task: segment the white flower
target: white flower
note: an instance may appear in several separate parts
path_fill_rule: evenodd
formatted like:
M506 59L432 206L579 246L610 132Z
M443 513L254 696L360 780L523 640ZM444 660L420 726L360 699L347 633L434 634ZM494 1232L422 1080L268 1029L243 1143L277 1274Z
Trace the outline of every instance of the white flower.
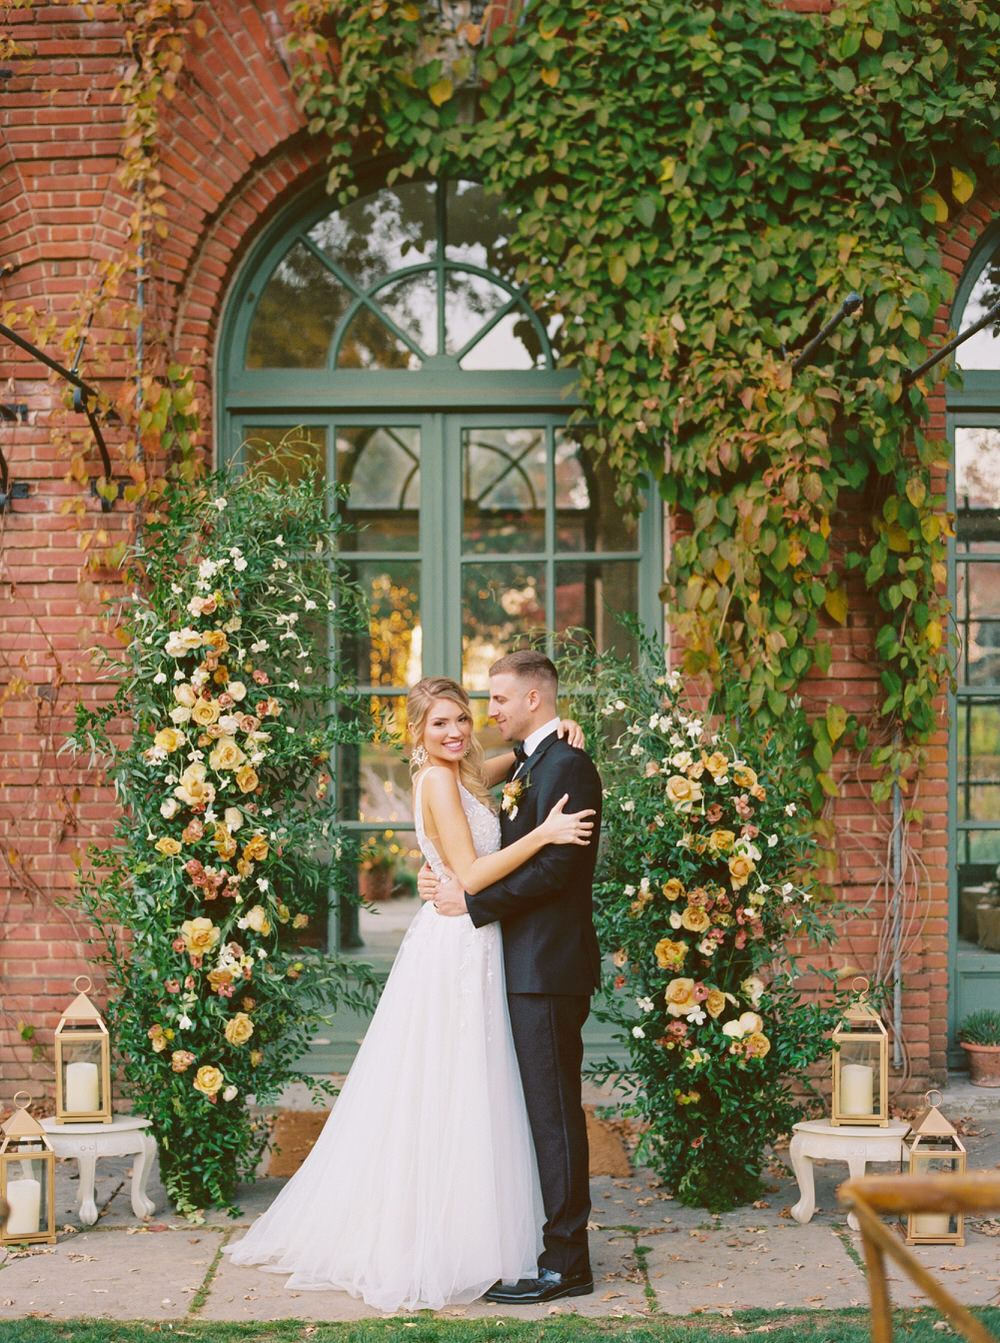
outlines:
M623 893L627 898L633 897L636 893L636 887L630 884L624 886Z
M174 798L168 798L159 806L160 814L166 819L171 819L177 812L179 808L179 802Z
M672 756L670 763L677 771L686 771L694 761L689 751L685 750Z
M286 561L280 558L275 558L272 563L272 570L284 570L288 568Z
M268 651L269 645L265 640L261 639L254 642L250 647L250 651L253 653Z
M224 822L228 830L235 832L240 828L243 822L243 815L240 809L235 807L228 807L224 813Z
M183 590L182 587L175 583L171 583L171 592L175 595L182 595Z
M274 539L274 544L279 547L284 547L285 543L284 540L283 535L279 534Z
M235 1085L231 1084L223 1089L222 1096L223 1100L228 1102L234 1099L238 1093L238 1089Z
M170 711L169 716L175 726L181 726L189 722L192 716L192 710L185 706L179 705Z
M317 609L317 604L314 600L310 599L306 599L304 605L304 609L308 611Z
M635 803L633 799L629 798L621 803L621 807L622 811L629 813L633 812L635 807Z
M199 579L206 580L212 578L215 574L219 566L210 559L205 559L200 562L198 569Z
M289 688L293 691L299 691L300 685L297 680L291 680L288 684Z
M177 1027L181 1030L187 1030L192 1028L194 1024L193 1020L185 1013L182 1013L177 1019Z
M619 711L625 710L626 706L624 700L618 699L614 703L614 708Z
M248 567L248 563L246 559L242 557L240 557L234 560L234 569L239 572L243 571Z
M782 895L790 895L795 890L792 882L786 882L782 887Z
M266 959L268 954L266 949L262 947L258 947L256 953L257 957L261 960Z
M642 1026L637 1025L632 1028L632 1034L635 1039L645 1039L645 1032Z
M333 599L327 601L327 607L328 611L332 612L336 610L336 603Z
M630 756L635 757L640 756L643 752L643 746L639 743L634 743L630 751Z
M202 642L202 635L188 626L179 631L171 631L166 641L165 652L172 657L181 657L201 646Z
M166 673L159 670L153 678L153 683L157 685L163 685L168 680Z
M692 740L697 741L701 736L703 728L703 724L701 720L696 718L691 720L688 724L686 730L687 734Z
M784 811L787 816L792 816L796 814L797 808L795 803L790 803L785 806Z
M266 892L269 887L269 880L263 877L257 879L257 886L262 892Z
M649 997L641 997L636 999L636 1005L643 1013L648 1013L654 1010L654 1003Z
M715 954L719 944L713 938L706 938L697 944L698 951L705 957L710 957Z
M767 841L768 847L772 848L778 845L778 838L777 834L773 834L768 836Z
M704 1024L706 1017L706 1013L699 1007L697 1007L687 1014L687 1020L691 1023L698 1025Z
M211 501L212 505L221 513L227 506L227 502L226 498L221 496ZM227 1095L225 1099L231 1099Z
M671 913L669 921L672 928L676 930L682 928L682 915L677 911L675 910Z

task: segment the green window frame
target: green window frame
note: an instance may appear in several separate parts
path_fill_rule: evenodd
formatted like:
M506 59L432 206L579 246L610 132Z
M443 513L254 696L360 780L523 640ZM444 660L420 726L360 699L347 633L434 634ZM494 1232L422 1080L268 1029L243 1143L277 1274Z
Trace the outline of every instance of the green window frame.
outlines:
M320 189L308 192L281 212L248 255L227 301L216 374L217 436L222 460L244 465L256 442L296 429L307 455L321 454L328 480L357 468L344 443L378 440L392 466L372 488L383 487L381 522L400 542L378 546L371 531L354 557L361 574L404 575L392 592L419 585L420 675L465 676L474 652L477 675L471 688L482 720L485 716L484 662L490 651L490 616L507 575L519 575L535 621L552 631L571 623L566 611L605 623L602 593L628 591L635 598L631 608L648 630L662 635L663 512L654 494L630 533L613 504L611 483L592 467L586 482L565 423L576 402L572 372L558 369L550 338L558 329L531 312L508 276L482 264L467 234L456 258L449 249L449 208L458 198L452 184L424 184L433 200L435 243L418 237L419 264L401 264L388 274L349 265L316 250L327 220L338 214ZM262 342L254 333L269 283L293 248L302 273L329 275L345 292L332 298L336 321L318 303L311 312L310 366L253 367ZM404 827L356 807L364 778L377 781L391 800L406 791L405 773L386 747L375 746L359 760L340 762L339 774L348 827L366 836ZM360 313L384 323L390 359L408 359L410 367L344 367L343 352ZM516 352L524 368L471 368L462 360L506 322L506 332L525 332L526 353ZM359 685L398 727L406 685L400 669L415 635L405 647L397 641L394 684L364 678L366 652L359 651ZM422 298L437 290L437 313L425 303L420 330L408 329L386 296L415 283ZM467 315L483 297L496 308L482 312L479 332L450 336L451 300ZM467 637L463 667L463 625L474 608L485 631L475 648ZM354 941L349 910L330 935L346 947ZM406 452L412 456L419 443L419 479L409 481ZM420 489L414 529L412 499ZM381 190L373 174L370 196ZM395 520L390 495L400 501Z

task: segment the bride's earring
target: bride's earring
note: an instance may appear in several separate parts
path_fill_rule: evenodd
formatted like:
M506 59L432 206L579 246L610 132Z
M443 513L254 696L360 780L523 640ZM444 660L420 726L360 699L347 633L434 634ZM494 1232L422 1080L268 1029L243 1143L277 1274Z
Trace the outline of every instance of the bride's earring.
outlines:
M418 769L422 767L426 762L428 758L428 753L425 747L421 743L414 748L411 757L411 764Z

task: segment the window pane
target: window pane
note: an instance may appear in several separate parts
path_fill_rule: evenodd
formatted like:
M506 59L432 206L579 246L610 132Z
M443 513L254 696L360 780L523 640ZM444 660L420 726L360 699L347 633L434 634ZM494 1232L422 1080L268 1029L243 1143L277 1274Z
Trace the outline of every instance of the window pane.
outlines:
M433 260L436 247L436 227L433 183L412 183L380 190L333 212L312 227L309 238L364 289L401 267Z
M546 432L541 428L511 429L465 429L462 434L464 510L463 550L477 552L542 550L545 545L545 517L547 498Z
M460 368L467 370L520 370L525 371L544 366L544 360L537 334L533 324L523 312L514 311L497 323L460 361Z
M365 685L405 687L421 678L421 633L419 607L420 566L417 561L387 563L356 561L349 566L352 576L360 585L370 606L368 630L344 640L344 649L358 684Z
M984 263L958 325L964 329L981 318L1000 301L1000 242ZM995 326L990 326L969 339L956 351L956 359L959 366L965 369L1000 370L1000 337Z
M351 297L337 279L315 255L301 243L296 243L278 265L261 293L250 327L246 359L246 368L325 368L332 335L338 321L347 310Z
M434 273L423 273L411 276L379 291L375 298L380 307L427 357L439 353L438 326L438 286Z
M558 549L571 551L636 550L638 543L638 522L636 516L627 513L616 504L614 475L606 458L599 458L587 451L566 431L557 431L555 445L556 534Z
M959 548L973 550L1000 549L1000 429L981 427L960 427L955 430L955 465L957 509L956 528Z
M959 820L1000 821L1000 700L988 701L961 700L958 705L957 720L957 785Z
M487 566L471 563L464 564L462 571L463 684L470 690L485 690L488 686L488 669L497 658L516 647L534 632L544 628L546 623L544 569L543 564L515 563L492 563Z
M420 359L405 343L397 338L379 317L366 307L361 307L352 319L341 341L336 361L338 368L371 368L405 370L414 370L420 368Z
M383 824L410 824L412 817L410 775L404 756L408 751L405 734L405 700L403 696L387 697L373 696L365 701L366 710L379 727L376 739L351 749L353 757L351 770L342 770L344 818Z
M264 469L277 480L299 482L310 472L318 472L321 476L325 474L326 456L326 430L319 426L250 426L245 429L244 456L249 469Z
M419 548L420 474L420 430L411 426L338 427L337 438L337 480L351 490L344 515L358 531L349 539L350 547L359 550L415 551Z
M465 181L449 181L446 188L447 222L446 258L451 261L463 262L494 271L508 279L513 279L514 267L508 252L510 221L498 197L488 195L480 183Z
M555 611L557 632L581 627L591 631L600 650L611 650L623 656L635 657L636 641L632 632L623 626L620 619L621 615L634 614L638 608L638 561L582 561L578 562L561 562L556 565Z
M509 302L510 296L505 290L479 275L453 271L448 273L446 281L446 348L449 353L457 353L474 337L490 317Z
M957 590L956 613L961 651L960 677L964 684L975 685L1000 684L1000 563L981 562L957 565Z

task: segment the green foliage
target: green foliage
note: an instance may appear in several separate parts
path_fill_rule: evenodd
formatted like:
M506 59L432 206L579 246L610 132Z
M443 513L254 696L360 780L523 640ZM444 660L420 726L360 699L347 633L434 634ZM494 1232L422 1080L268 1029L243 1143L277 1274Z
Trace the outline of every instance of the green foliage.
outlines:
M79 705L71 746L103 764L121 809L112 844L90 850L91 865L80 877L80 903L100 935L110 994L108 1013L130 1098L154 1123L166 1187L177 1208L190 1215L206 1205L231 1205L238 1177L250 1177L268 1136L247 1107L248 1096L267 1106L294 1078L328 1090L294 1068L320 1021L340 1003L370 1007L373 987L368 971L301 946L300 929L325 919L330 899L350 889L346 866L351 860L327 798L331 752L364 734L341 663L326 650L359 629L362 603L337 561L341 525L328 492L313 478L289 486L261 473L174 483L129 561L130 595L122 601L121 652L106 655L106 671L118 687L111 703L95 712Z
M985 1008L974 1012L965 1017L959 1026L957 1034L960 1042L982 1045L1000 1046L1000 1010Z
M354 194L353 164L383 151L395 161L389 176L475 176L504 196L514 220L510 248L527 295L537 308L562 312L562 361L577 370L585 444L609 457L626 501L648 473L692 525L674 536L668 591L688 670L719 672L723 648L748 688L748 707L763 725L780 720L802 679L831 667L831 630L851 619L847 577L854 571L883 614L875 649L882 683L879 727L882 792L919 766L921 745L935 726L935 701L949 678L942 471L945 449L924 437L927 386L905 381L932 341L934 319L953 292L936 235L1000 161L1000 104L996 97L1000 10L968 0L846 0L826 16L789 13L769 0L719 0L715 3L540 0L516 23L485 36L470 25L442 33L431 4L302 0L292 5L299 98L313 131L330 136L330 188L343 200ZM810 365L793 375L787 351L802 347L851 289L865 296L861 315L842 324ZM838 742L858 739L854 718L814 737L814 797L836 791L830 765ZM859 542L847 555L839 539L853 526Z
M679 673L666 671L663 651L647 645L641 667L585 652L566 660L569 682L587 688L573 711L591 719L590 740L601 741L600 721L613 729L599 756L605 791L602 861L594 896L600 945L612 951L617 977L605 989L602 1015L616 1025L631 1062L625 1081L635 1089L634 1109L648 1125L641 1150L681 1203L722 1211L759 1197L767 1146L804 1114L804 1100L789 1088L792 1077L805 1087L805 1069L829 1051L829 1033L838 1019L839 994L802 1000L798 967L788 947L831 940L831 906L818 901L802 754L810 736L798 705L791 704L781 725L763 734L747 713L746 687L734 678L725 697L696 714L682 693ZM598 1074L621 1072L611 1060Z

